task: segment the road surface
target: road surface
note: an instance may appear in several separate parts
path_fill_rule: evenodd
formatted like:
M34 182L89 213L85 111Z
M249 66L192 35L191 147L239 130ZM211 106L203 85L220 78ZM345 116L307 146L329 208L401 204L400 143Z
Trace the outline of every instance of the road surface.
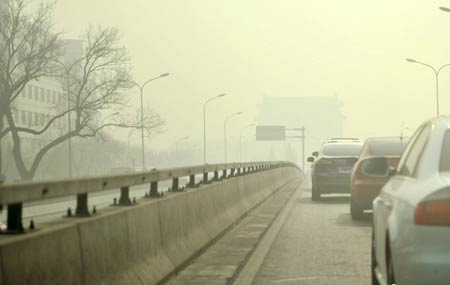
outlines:
M277 235L254 278L253 284L340 284L344 285L355 284L370 284L370 253L371 219L370 214L362 221L357 222L352 221L349 211L348 197L337 196L327 197L320 202L312 202L310 198L310 192L304 190L301 196L297 198L295 204Z
M305 181L292 191L288 188L275 194L247 216L234 228L185 268L171 279L167 284L233 284L237 285L260 284L340 284L344 285L353 284L363 285L370 284L370 255L371 215L367 214L362 221L352 221L349 211L349 195L334 195L325 197L319 202L311 202L310 181Z

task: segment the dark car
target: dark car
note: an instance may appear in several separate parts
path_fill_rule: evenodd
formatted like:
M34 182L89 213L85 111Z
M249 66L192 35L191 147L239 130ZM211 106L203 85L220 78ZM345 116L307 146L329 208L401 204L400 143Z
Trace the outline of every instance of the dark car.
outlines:
M394 137L379 137L377 138L371 138L367 139L361 151L359 159L355 165L354 168L351 179L351 196L350 211L353 219L360 219L363 215L363 210L372 210L372 202L378 195L381 189L388 180L390 178L381 172L379 176L369 175L366 174L367 171L375 171L371 167L371 159L377 157L384 157L389 164L389 168L396 168L401 155L408 141L408 138Z
M312 157L308 157L308 161L313 163L311 172L312 184L312 200L315 201L320 200L322 194L343 193L350 193L350 180L353 167L357 160L363 144L359 141L356 140L347 142L339 141L328 142L324 144L319 152L314 152Z

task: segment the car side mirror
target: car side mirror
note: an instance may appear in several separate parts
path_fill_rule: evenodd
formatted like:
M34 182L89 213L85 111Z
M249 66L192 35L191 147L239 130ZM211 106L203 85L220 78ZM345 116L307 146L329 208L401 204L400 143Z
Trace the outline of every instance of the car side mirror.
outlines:
M315 157L308 157L307 160L307 162L313 163L315 161Z
M394 167L389 167L388 172L388 176L395 176L397 173L397 169Z
M373 157L375 158L368 159L362 162L361 169L363 173L369 176L384 177L391 176L391 170L389 166L388 160L384 157Z
M319 155L318 151L314 151L312 154L313 157L318 157Z

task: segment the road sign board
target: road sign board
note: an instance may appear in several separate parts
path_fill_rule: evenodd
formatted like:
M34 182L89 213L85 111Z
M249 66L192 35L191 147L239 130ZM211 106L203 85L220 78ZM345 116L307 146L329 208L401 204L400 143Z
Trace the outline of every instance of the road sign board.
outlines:
M285 126L256 126L256 140L259 141L282 141L286 140L286 130Z

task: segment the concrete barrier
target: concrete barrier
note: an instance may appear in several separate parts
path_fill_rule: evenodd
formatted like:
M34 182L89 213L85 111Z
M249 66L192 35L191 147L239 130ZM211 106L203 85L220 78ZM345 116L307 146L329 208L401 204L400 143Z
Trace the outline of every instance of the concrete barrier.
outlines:
M292 167L282 167L228 179L181 193L172 193L161 199L141 200L138 205L129 207L112 207L93 217L66 219L47 225L33 233L17 237L7 236L0 236L0 252L2 260L0 274L0 284L156 284L188 262L241 218L251 209L256 206L287 182L302 175L299 169Z

